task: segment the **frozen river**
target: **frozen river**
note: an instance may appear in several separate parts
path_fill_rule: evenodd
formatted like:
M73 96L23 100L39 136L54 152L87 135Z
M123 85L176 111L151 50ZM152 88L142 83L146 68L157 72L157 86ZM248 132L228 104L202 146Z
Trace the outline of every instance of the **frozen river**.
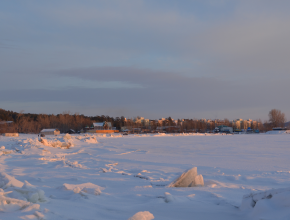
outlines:
M289 219L290 213L290 195L287 188L290 184L290 135L286 134L272 135L261 134L239 135L206 135L202 134L182 135L131 135L125 136L117 135L113 136L105 135L100 136L83 134L67 136L46 136L42 142L38 141L37 135L21 135L17 137L0 137L0 168L2 173L0 177L1 198L0 219L128 219L138 212L137 219L177 219ZM197 172L203 176L205 185L201 187L172 188L167 185L175 180L179 175L193 167L197 167ZM254 207L241 208L243 195L256 194L269 189L282 189L270 198L257 200Z

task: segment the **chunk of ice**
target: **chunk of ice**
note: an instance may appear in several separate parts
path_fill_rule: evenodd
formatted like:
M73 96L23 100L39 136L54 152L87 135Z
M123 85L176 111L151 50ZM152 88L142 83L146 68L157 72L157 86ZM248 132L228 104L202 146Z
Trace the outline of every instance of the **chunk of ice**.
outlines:
M174 181L170 184L169 183L169 187L191 187L200 186L204 186L204 183L202 175L198 175L197 172L197 167L193 167L185 172Z

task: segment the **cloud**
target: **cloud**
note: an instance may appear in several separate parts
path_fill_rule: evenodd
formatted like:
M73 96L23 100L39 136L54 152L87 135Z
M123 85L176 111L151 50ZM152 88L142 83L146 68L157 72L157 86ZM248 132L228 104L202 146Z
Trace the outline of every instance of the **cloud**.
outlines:
M172 70L198 76L213 76L239 78L241 74L250 78L270 75L274 72L280 76L286 78L290 68L288 61L290 48L288 41L290 34L289 22L290 17L286 9L289 5L286 0L278 4L267 1L263 4L259 1L237 1L233 3L229 1L219 1L215 4L211 1L178 3L162 1L158 3L151 1L129 0L127 1L89 1L85 3L77 1L52 1L48 3L37 4L27 3L22 6L33 15L25 16L18 24L16 18L12 19L14 25L5 26L4 33L13 33L13 37L18 36L29 44L29 56L21 57L21 60L25 59L25 63L33 63L32 59L37 60L37 64L45 65L45 67L58 66L62 68L98 66L135 66L142 68L158 69L168 71ZM31 21L32 16L36 19Z
M290 19L273 19L265 18L261 20L233 21L219 25L215 28L209 30L208 33L201 35L199 41L199 50L203 56L210 54L210 59L207 61L211 63L213 68L218 69L220 75L221 77L225 72L227 76L234 76L241 74L248 77L252 75L261 77L274 73L284 77L289 76L290 66L288 59L290 52L290 46L287 42L290 36L290 29L288 24Z
M176 117L214 117L216 111L223 111L219 115L232 115L232 117L252 116L253 112L263 111L265 116L270 108L290 108L285 100L290 77L289 73L290 67L288 60L290 48L288 41L290 35L288 1L246 1L149 1L134 0L116 1L71 1L52 1L39 3L26 1L16 7L10 3L2 3L0 17L7 22L0 24L2 36L0 47L0 90L8 96L1 97L1 103L9 105L9 101L22 105L24 100L37 106L37 101L63 103L70 108L82 110L80 106L91 106L91 113L96 109L101 111L116 109L125 109L134 115L141 111L151 117L163 116L162 112ZM18 50L8 50L4 38L12 41ZM90 112L87 107L84 111ZM51 111L55 110L52 105Z
M141 114L146 117L153 118L163 117L167 115L176 118L199 118L206 117L210 118L221 117L227 117L232 119L249 115L252 117L266 117L269 110L273 108L289 109L289 104L281 100L287 100L287 83L282 83L273 81L272 86L277 89L275 92L261 84L254 84L245 87L243 83L239 84L228 81L217 80L212 78L202 78L183 76L179 76L172 73L162 72L158 72L150 70L125 67L105 67L99 68L80 69L72 69L56 73L70 80L70 77L76 77L94 82L110 82L111 80L135 84L140 84L139 88L124 88L126 87L106 88L67 87L53 90L41 89L35 89L7 90L1 91L8 95L0 97L0 102L34 102L36 106L38 102L50 102L67 103L66 106L71 112L91 112L90 115L103 114L108 114L107 112L114 114L122 113L127 117L133 117ZM52 105L49 111L55 111Z

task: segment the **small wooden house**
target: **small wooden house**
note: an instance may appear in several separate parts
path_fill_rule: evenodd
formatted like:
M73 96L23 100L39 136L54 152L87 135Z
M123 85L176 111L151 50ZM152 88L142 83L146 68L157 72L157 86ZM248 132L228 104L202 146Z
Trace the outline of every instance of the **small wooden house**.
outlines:
M19 137L19 134L17 133L4 133L1 135L5 136L10 137Z

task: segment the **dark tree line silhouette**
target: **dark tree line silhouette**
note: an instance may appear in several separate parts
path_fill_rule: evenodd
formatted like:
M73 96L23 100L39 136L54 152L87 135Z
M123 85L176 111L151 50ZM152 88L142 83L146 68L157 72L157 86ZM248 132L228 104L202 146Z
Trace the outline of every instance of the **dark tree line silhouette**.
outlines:
M70 129L77 131L79 131L87 126L91 126L93 122L102 122L104 121L111 122L113 126L119 129L124 125L124 117L119 118L119 117L114 118L112 117L101 115L103 116L96 116L92 117L76 114L71 114L68 112L63 112L65 113L55 115L51 114L32 114L28 113L24 114L11 111L7 111L3 109L0 109L0 133L8 132L31 133L39 133L42 129L47 128L55 128L59 129L62 133L66 132ZM14 123L5 123L8 121L12 121Z

